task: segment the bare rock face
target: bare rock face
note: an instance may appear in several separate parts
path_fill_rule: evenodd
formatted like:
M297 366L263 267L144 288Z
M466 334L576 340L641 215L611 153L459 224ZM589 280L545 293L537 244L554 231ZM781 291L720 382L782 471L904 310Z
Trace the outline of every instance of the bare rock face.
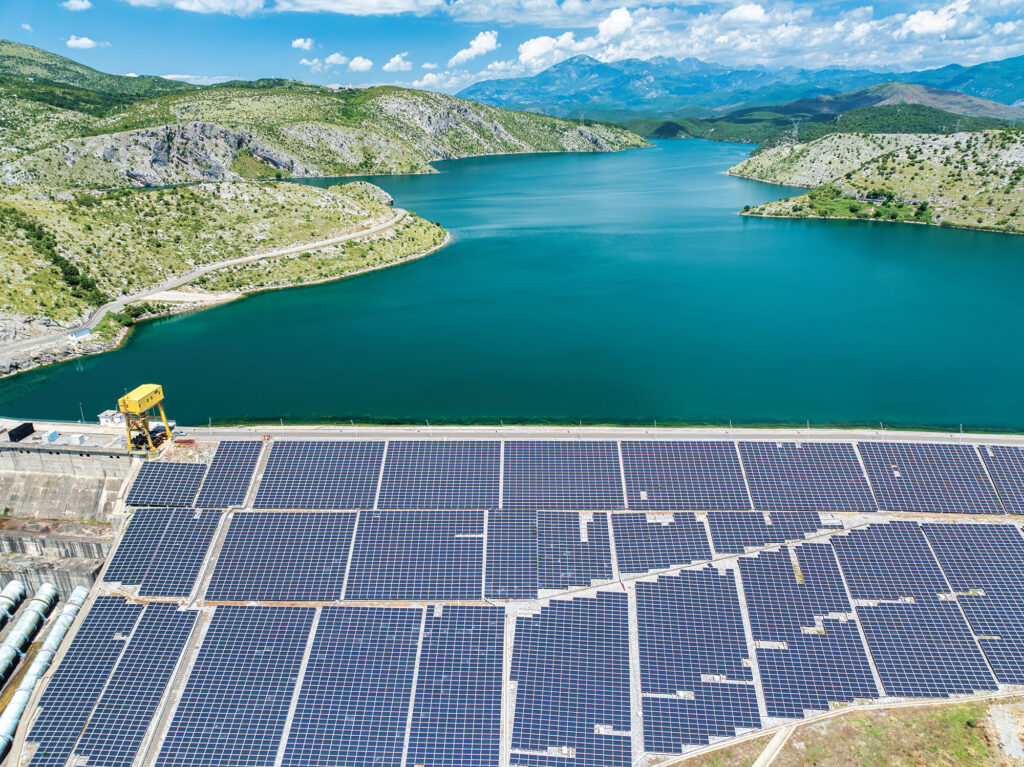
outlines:
M0 315L0 342L10 342L30 338L35 336L53 332L63 327L71 327L76 323L62 323L52 318L31 316L23 317L11 315L7 316Z
M346 185L346 187L352 187L358 189L377 201L386 205L393 205L394 201L391 195L381 188L377 186L364 181L353 181Z

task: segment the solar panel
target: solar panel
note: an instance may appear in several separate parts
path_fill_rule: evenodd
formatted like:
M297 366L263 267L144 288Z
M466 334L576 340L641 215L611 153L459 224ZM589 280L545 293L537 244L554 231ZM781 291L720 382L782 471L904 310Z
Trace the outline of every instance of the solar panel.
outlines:
M204 463L148 462L143 464L126 498L126 505L132 507L154 506L159 507L186 507L192 505L207 468Z
M539 586L543 589L565 589L574 586L586 586L598 581L613 579L610 542L606 514L546 511L537 513L538 527L538 566Z
M810 533L840 527L834 523L823 523L818 512L773 512L769 515L762 512L714 512L707 515L712 539L717 553L743 553L746 549L781 543L790 540L802 540Z
M712 554L705 526L690 512L670 514L617 513L612 515L616 554L620 573L642 573L652 570L687 564L693 561L711 559Z
M1002 514L1003 509L973 446L956 444L864 442L858 446L881 509L889 511L920 511L925 512Z
M384 446L382 442L298 441L277 441L273 443L253 507L259 509L351 509L372 507L376 492Z
M62 767L72 752L75 744L143 609L142 605L128 603L117 597L99 596L94 602L73 637L70 645L46 686L38 704L41 710L31 725L26 741L38 744L29 767Z
M311 608L229 605L216 608L156 762L161 767L207 765L245 765L249 767L273 767L314 614Z
M1007 513L1024 514L1024 448L1013 446L991 445L980 445L978 450Z
M479 599L483 592L483 512L462 510L425 510L421 511L360 511L345 597L349 600Z
M118 583L136 585L141 582L163 535L172 511L164 508L155 509L137 509L133 514L123 534L110 563L104 573L104 580L109 583Z
M343 606L322 608L284 756L283 767L400 765L411 701L415 665L423 608L386 608Z
M541 442L537 441L510 441L505 443L503 509L600 510L623 509L624 501L616 442L582 441Z
M502 663L504 638L504 611L501 607L445 606L441 614L431 610L426 619L411 729L407 764L435 767L485 767L498 764L501 730Z
M536 616L516 617L511 679L516 683L514 720L511 744L511 766L518 767L631 767L631 758L627 599L626 593L600 592L594 597L550 601ZM573 749L574 758L545 755L557 749Z
M539 580L538 569L538 530L537 513L533 511L488 511L487 523L485 595L492 599L533 599L537 597Z
M755 509L773 511L876 511L876 506L853 445L849 443L801 442L740 442L739 446Z
M188 597L205 560L209 546L219 524L221 512L216 510L203 510L182 509L171 511L166 527L137 592L141 596L170 597Z
M341 598L356 514L349 512L239 512L233 514L205 598L209 601L332 601Z
M497 508L499 504L501 449L501 443L494 441L391 441L388 445L378 502L378 509L470 509Z
M1012 525L970 524L924 524L923 528L938 561L954 590L959 594L958 601L999 682L1009 684L1024 684L1024 538L1017 527Z
M737 510L751 508L738 456L733 442L689 441L623 441L621 447L624 473L629 508L636 510Z
M761 727L756 695L734 574L706 568L636 583L645 750L657 753L681 753L686 746L709 743L711 737L734 737L740 729Z
M103 692L101 700L91 715L74 751L79 758L88 756L88 764L106 767L131 767L197 618L197 612L179 610L174 604L152 603L147 605L116 668Z
M244 504L254 473L258 464L263 444L261 441L247 440L221 441L201 487L195 505L205 508L227 508Z
M757 657L768 715L774 717L802 717L812 710L829 710L834 703L876 698L879 694L832 548L826 544L809 544L780 550L762 552L755 556L738 559L754 640L760 642Z

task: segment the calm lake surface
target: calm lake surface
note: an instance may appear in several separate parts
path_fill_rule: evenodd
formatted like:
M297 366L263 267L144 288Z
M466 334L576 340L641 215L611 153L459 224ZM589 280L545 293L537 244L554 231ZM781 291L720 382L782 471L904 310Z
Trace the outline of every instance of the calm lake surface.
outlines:
M264 293L206 311L144 323L121 350L0 380L0 414L30 418L79 419L79 402L88 418L112 405L125 389L150 380L164 385L170 415L183 424L267 420L534 421L592 422L877 424L1024 429L1024 238L908 225L859 222L756 220L734 215L743 206L789 195L791 190L726 176L722 172L747 154L748 146L697 141L665 141L653 148L608 155L545 155L470 159L439 164L438 176L374 178L400 205L442 224L453 233L454 243L428 258L336 283Z

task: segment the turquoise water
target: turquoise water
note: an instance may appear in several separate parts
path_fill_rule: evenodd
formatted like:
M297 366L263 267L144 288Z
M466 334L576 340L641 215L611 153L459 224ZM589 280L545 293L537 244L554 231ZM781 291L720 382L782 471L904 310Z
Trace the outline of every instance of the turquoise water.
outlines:
M428 258L332 284L264 293L203 312L144 323L121 350L0 380L0 414L77 420L108 408L125 389L147 380L164 384L170 413L181 423L341 419L449 422L554 420L563 422L828 423L1024 428L1024 310L1024 238L906 225L858 222L755 220L734 215L744 205L780 198L790 190L723 175L750 147L698 141L677 141L614 155L551 155L483 158L440 163L438 176L375 178L401 205L446 226L454 243Z

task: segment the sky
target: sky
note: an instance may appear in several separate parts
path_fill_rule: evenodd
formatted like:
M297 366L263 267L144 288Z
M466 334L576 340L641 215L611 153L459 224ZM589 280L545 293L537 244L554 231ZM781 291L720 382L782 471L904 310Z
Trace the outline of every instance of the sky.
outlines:
M284 77L328 85L367 85L391 83L453 93L480 79L530 75L573 55L588 54L606 62L631 57L694 57L731 66L862 68L895 71L930 68L955 63L967 65L1024 54L1024 0L877 0L720 0L385 0L0 0L0 36L54 51L106 72L171 76L203 84L239 78Z

